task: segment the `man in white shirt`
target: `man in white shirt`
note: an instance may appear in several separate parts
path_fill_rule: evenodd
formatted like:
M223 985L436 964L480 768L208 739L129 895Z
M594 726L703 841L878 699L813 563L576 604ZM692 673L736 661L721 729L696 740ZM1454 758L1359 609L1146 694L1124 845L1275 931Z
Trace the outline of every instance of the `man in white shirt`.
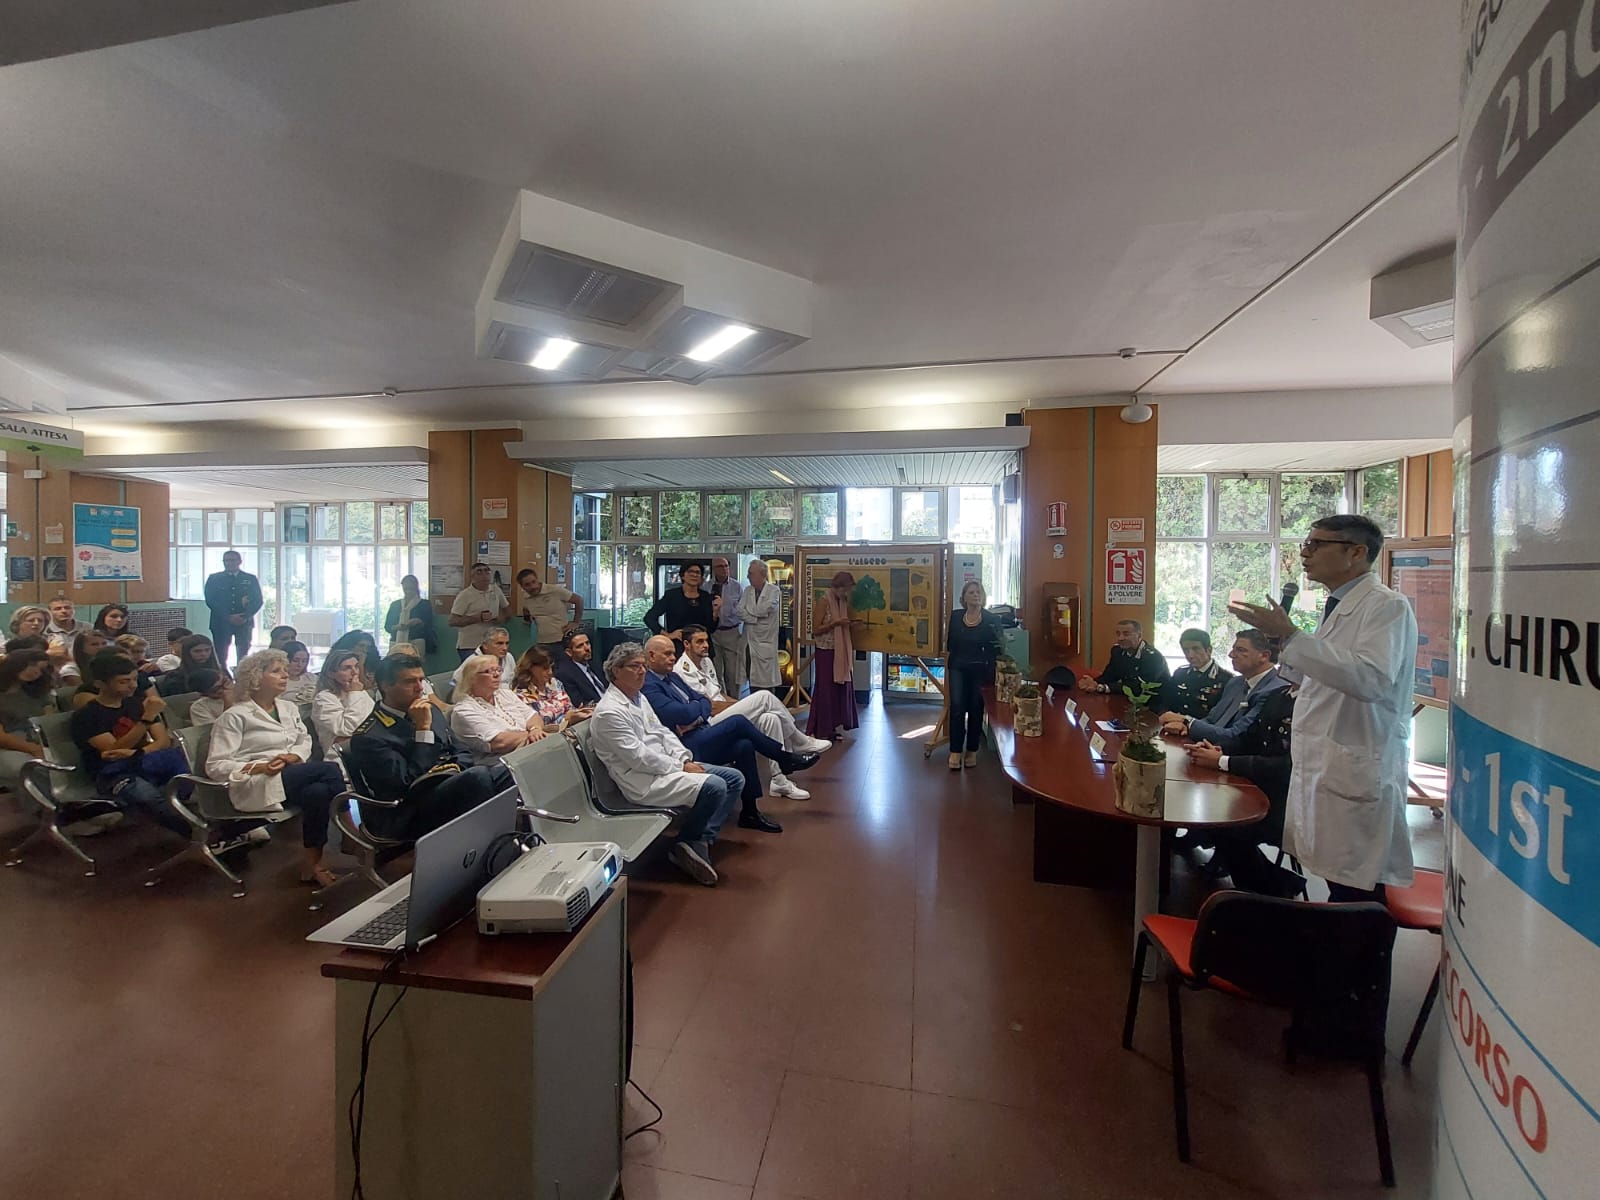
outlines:
M780 743L788 750L800 753L820 753L831 748L832 742L810 737L800 730L788 708L772 692L757 690L737 701L731 699L720 686L716 666L712 657L708 633L703 627L692 625L684 627L685 653L677 659L674 670L693 690L711 702L713 713L708 723L714 725L731 716L744 715L764 733ZM774 772L768 788L773 795L799 800L809 798L809 794L781 773Z
M493 627L509 619L512 609L504 592L493 582L491 567L479 561L473 565L468 586L457 593L450 610L449 625L457 630L457 650L460 660L464 661L475 652Z
M626 798L633 804L666 807L691 806L680 825L678 838L668 853L669 861L704 886L715 886L719 878L710 861L712 845L738 801L746 780L737 769L694 762L689 750L660 721L642 694L647 671L642 645L624 641L608 655L604 669L612 684L602 695L589 722L591 747Z
M505 628L496 626L488 629L482 642L475 649L473 653L490 657L500 664L501 670L500 690L512 690L515 668L515 660L509 651L510 639L509 633ZM465 658L452 675L452 700L456 699L466 663Z
M1408 886L1414 881L1406 813L1409 732L1418 637L1416 618L1406 598L1378 581L1372 573L1385 536L1366 516L1341 514L1315 521L1300 550L1303 572L1330 591L1316 634L1303 634L1279 605L1229 604L1230 611L1282 644L1279 661L1303 677L1294 714L1283 848L1327 882L1333 902L1383 901L1385 885Z
M737 611L744 587L731 575L729 558L719 555L712 559L712 591L717 619L716 626L711 635L712 650L716 663L716 671L728 696L738 698L743 692L747 674L745 633Z
M516 581L522 594L519 600L523 620L534 627L534 642L549 652L554 660L559 662L563 652L562 640L564 635L582 621L584 610L583 599L566 588L544 582L535 569L529 567L517 572Z

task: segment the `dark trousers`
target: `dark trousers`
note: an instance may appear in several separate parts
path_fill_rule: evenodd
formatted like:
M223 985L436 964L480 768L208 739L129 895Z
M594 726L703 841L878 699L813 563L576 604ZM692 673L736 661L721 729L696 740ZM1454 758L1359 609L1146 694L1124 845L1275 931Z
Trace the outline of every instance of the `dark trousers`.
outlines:
M698 762L732 766L744 776L744 786L741 796L744 812L751 813L763 793L757 754L776 761L787 758L787 753L781 744L763 733L743 715L734 715L686 735L680 738Z
M225 619L220 622L213 620L210 630L217 660L226 665L231 644L236 650L234 662L236 666L250 651L253 628L253 623L249 621L236 627Z
M164 828L186 839L190 836L191 827L166 801L163 788L172 778L189 770L187 759L181 747L173 746L165 749L146 752L128 766L129 760L112 760L98 775L99 790L110 796L119 809L149 818Z
M346 787L343 774L335 763L324 761L293 764L285 768L281 776L287 805L298 808L302 815L302 843L305 848L321 849L327 840L332 798Z
M473 767L458 773L443 775L419 781L405 797L399 808L390 809L373 806L362 813L362 817L379 836L393 840L413 841L434 830L512 786L510 771L502 765Z
M1385 902L1385 885L1380 882L1371 889L1361 889L1331 881L1328 881L1330 903Z
M957 754L980 749L984 741L983 725L984 709L981 688L993 682L993 668L981 665L951 665L947 672L950 714L950 751Z

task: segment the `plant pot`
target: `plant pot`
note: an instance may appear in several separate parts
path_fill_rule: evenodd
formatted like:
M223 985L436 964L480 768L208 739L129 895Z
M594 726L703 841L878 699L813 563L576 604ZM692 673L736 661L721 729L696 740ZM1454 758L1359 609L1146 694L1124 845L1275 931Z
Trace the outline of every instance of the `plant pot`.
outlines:
M1013 701L1015 709L1014 724L1015 732L1021 736L1037 737L1042 735L1042 697L1038 696L1026 697L1017 695Z
M1116 760L1112 770L1115 792L1115 805L1120 810L1136 816L1159 818L1163 816L1167 765L1165 759L1158 762L1147 762L1122 755Z
M1019 671L1001 672L996 675L996 692L997 698L1001 703L1010 704L1014 702L1016 690L1022 682L1022 676Z

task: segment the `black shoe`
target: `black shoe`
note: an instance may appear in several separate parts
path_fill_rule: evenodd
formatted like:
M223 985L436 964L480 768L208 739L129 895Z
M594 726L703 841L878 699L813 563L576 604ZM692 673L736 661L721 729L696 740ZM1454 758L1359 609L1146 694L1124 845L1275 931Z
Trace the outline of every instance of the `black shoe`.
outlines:
M758 811L751 811L740 815L737 823L739 827L758 830L770 833L782 833L782 825Z
M781 757L773 760L783 775L790 775L807 770L818 762L821 755L815 752L795 753L785 752Z

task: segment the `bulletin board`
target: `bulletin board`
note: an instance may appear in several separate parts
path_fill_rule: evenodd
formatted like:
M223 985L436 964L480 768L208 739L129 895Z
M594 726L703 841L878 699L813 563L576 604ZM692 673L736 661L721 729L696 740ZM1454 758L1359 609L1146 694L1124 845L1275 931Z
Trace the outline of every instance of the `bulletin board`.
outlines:
M866 623L851 630L854 649L923 657L942 657L949 609L950 544L829 547L798 547L796 551L796 597L800 605L799 637L813 639L813 614L820 609L831 578L840 570L849 571L857 581L851 600L852 616Z
M1453 540L1450 536L1388 540L1380 557L1380 577L1385 584L1404 595L1415 612L1419 636L1413 688L1416 703L1433 707L1448 707L1451 687Z

